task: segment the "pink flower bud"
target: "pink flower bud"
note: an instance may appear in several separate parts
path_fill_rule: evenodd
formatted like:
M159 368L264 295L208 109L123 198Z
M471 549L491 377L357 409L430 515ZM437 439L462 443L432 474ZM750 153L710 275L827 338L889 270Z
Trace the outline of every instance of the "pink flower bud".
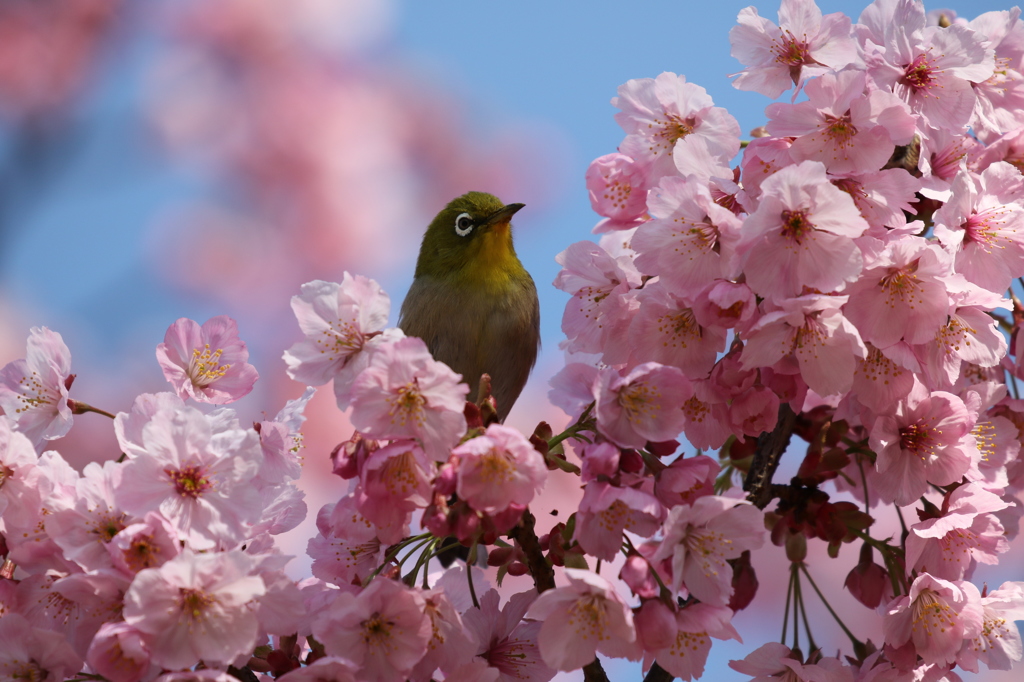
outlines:
M631 554L627 558L619 575L620 579L624 581L636 595L642 598L654 598L658 596L660 589L649 563L645 558L637 554Z

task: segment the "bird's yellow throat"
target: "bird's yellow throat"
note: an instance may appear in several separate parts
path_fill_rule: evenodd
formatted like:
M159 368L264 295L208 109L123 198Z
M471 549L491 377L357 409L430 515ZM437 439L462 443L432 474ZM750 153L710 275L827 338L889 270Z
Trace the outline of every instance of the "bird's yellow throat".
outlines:
M458 279L475 287L490 290L506 290L518 279L528 275L515 253L512 241L510 223L506 222L492 225L487 232L480 235L470 247L471 252L466 260L465 265L458 274Z

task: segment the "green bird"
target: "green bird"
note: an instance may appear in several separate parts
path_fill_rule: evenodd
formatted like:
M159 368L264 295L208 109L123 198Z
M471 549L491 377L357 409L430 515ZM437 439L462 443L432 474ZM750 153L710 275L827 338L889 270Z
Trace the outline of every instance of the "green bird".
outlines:
M515 253L511 231L511 218L525 205L518 203L506 205L493 195L474 191L452 200L430 223L423 238L413 282L401 308L399 326L407 335L422 338L435 359L448 365L468 383L473 399L483 372L490 375L499 418L503 422L521 392L535 363L540 342L538 298L534 282Z

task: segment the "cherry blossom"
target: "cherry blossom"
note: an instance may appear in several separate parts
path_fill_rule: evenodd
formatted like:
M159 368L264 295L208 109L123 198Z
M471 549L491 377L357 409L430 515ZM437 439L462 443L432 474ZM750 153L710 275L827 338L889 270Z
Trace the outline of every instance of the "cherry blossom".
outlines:
M660 184L653 190L648 203L653 218L639 227L631 240L631 246L637 253L635 264L640 271L651 275L660 274L673 291L681 295L694 295L704 288L708 281L732 275L735 246L739 238L741 222L731 211L715 203L709 188L694 177L684 178L670 176L662 179Z
M144 634L154 663L168 669L179 669L193 666L201 660L209 664L227 665L240 655L251 652L256 643L257 625L247 606L250 601L261 596L266 590L263 580L252 572L254 567L251 559L239 551L199 554L187 550L159 568L150 568L139 572L125 596L124 621Z
M978 673L978 661L983 662L990 670L1010 670L1013 664L1021 660L1023 651L1020 633L1013 621L1024 619L1024 586L1019 582L1005 582L997 589L980 598L982 613L982 626L979 633L972 638L967 637L957 657L957 663L966 670ZM968 583L963 583L964 590L974 593L977 589Z
M358 512L356 497L346 496L336 503L326 504L318 513L316 521L319 534L308 542L307 553L313 560L311 568L313 575L322 580L341 585L355 582L360 583L372 574L383 560L385 549L377 535L373 524Z
M701 678L712 646L711 638L742 640L731 624L732 612L726 607L700 603L694 603L677 611L675 615L675 634L668 645L651 650L649 654L666 671L686 682Z
M103 625L91 644L87 657L88 665L112 682L137 682L153 673L153 666L150 660L150 652L143 633L124 622L110 622Z
M383 682L406 677L426 652L432 633L431 619L425 614L425 599L419 592L392 580L377 578L356 595L344 592L337 594L327 611L313 624L314 636L323 643L328 654L345 657L358 667L358 679L368 682Z
M258 491L249 484L258 471L261 455L256 432L229 427L215 432L213 423L193 408L183 407L177 410L157 413L143 429L142 436L146 454L135 457L124 464L122 483L115 491L115 503L126 511L140 517L148 512L158 510L178 528L180 534L195 549L206 549L219 544L230 546L244 538L246 521L255 520L260 510Z
M980 634L983 621L982 608L975 589L973 600L971 594L956 583L940 579L925 573L920 575L913 581L907 594L896 598L887 606L883 626L884 637L887 645L897 648L907 647L921 657L925 664L944 664L953 663L965 640L971 640Z
M456 488L459 498L468 502L473 509L487 513L503 512L511 504L527 505L541 492L547 479L547 471L543 457L519 431L499 424L489 425L484 434L465 442L453 450L452 454L458 457L458 479Z
M397 441L372 453L361 468L357 507L360 514L375 525L377 535L384 544L392 544L399 541L407 533L409 517L414 510L425 508L430 500L431 486L435 465L414 441Z
M336 397L340 410L349 407L351 385L360 372L367 367L374 348L383 341L378 335L386 326L391 300L375 281L359 275L352 275L346 272L340 284L316 280L302 285L300 294L292 297L291 305L305 338L285 351L284 358L290 377L311 386L318 386L333 380ZM400 330L389 330L385 338L393 340L401 335Z
M959 580L970 575L976 561L993 564L998 562L997 554L1009 550L1002 525L992 513L1005 508L1007 504L997 496L972 484L967 484L956 489L944 500L941 515L927 518L911 526L906 542L906 560L908 566L946 580Z
M82 661L74 652L60 633L32 626L20 613L6 613L0 620L0 640L5 644L0 649L0 676L9 680L41 678L65 679L73 676L80 668Z
M869 227L857 210L850 196L829 184L824 165L816 161L805 161L780 170L762 183L762 195L757 209L744 222L744 233L738 246L748 283L755 292L773 300L799 296L805 287L825 292L838 290L861 274L863 259L853 240Z
M613 657L624 657L636 661L640 655L632 613L614 587L604 579L590 571L568 568L564 571L570 585L546 591L531 605L528 615L543 621L539 635L540 652L545 663L556 670L573 670L590 663L598 652Z
M725 109L713 106L713 101L704 88L686 81L685 77L665 71L655 79L645 78L631 80L619 87L617 97L613 98L612 104L622 110L614 116L628 135L619 148L622 152L639 161L652 164L652 181L676 172L675 159L686 156L689 145L694 138L703 138L711 154L726 162L734 156L739 149L739 124Z
M812 0L782 0L778 14L779 26L760 16L753 6L741 10L737 18L738 24L730 32L731 55L747 67L732 81L735 88L758 92L772 99L777 98L792 85L799 87L806 79L822 73L828 68L839 70L856 59L856 49L850 34L850 19L838 12L824 16Z
M726 338L725 329L701 325L697 320L693 309L686 301L673 293L673 289L659 281L648 284L635 296L640 308L630 324L629 337L632 348L630 363L634 365L651 361L678 367L689 378L703 378L711 371L718 354L725 348Z
M860 278L846 289L849 299L843 308L844 314L857 328L862 338L879 349L885 349L902 340L912 344L922 343L931 339L947 320L949 300L944 279L953 271L948 257L936 246L919 238L909 237L892 243L865 269Z
M368 367L356 379L350 391L353 399L352 424L364 435L376 438L416 438L431 459L441 461L447 459L449 451L466 431L466 423L462 413L465 397L469 389L451 369L433 359L424 342L417 338L404 338L381 346L374 354Z
M639 285L641 278L630 258L613 258L606 250L590 242L577 242L558 255L556 260L563 268L554 281L554 286L572 295L573 299L566 307L562 321L562 329L570 341L567 350L588 353L601 352L607 338L625 331L629 323L629 308L621 296Z
M32 327L27 343L26 358L10 362L0 370L0 407L17 428L38 446L42 441L63 437L70 430L72 423L72 411L68 403L68 390L74 378L70 373L71 363L70 351L59 334L44 327Z
M789 153L795 161L814 160L822 162L829 172L838 174L879 170L888 160L897 144L902 145L910 142L916 131L916 119L902 101L887 91L875 90L869 94L865 92L866 74L862 71L850 68L836 74L826 73L806 84L805 92L809 100L796 104L775 103L768 106L765 112L769 118L767 129L772 135L794 137Z
M879 89L890 89L910 105L914 113L918 113L930 127L958 132L968 123L977 101L971 84L984 82L993 74L993 50L985 48L982 38L965 25L954 24L946 28L926 25L923 6L918 0L876 1L861 13L858 36L869 75Z
M823 396L844 393L851 389L856 359L866 357L866 349L856 329L843 315L840 308L848 299L844 296L807 295L781 302L780 309L765 314L749 330L747 343L740 357L743 368L771 366L788 357L796 361L801 376L810 388Z
M625 487L616 487L601 481L591 481L586 487L577 514L574 538L587 553L600 559L614 561L622 546L622 532L627 530L643 537L649 537L658 529L665 517L665 510L654 496L641 490Z
M649 441L659 442L672 439L682 430L685 416L680 409L692 394L691 384L678 368L649 362L638 366L624 376L611 369L604 370L600 373L596 411L599 432L620 447L641 447Z
M165 376L181 399L192 398L200 402L219 404L231 403L251 392L258 377L256 369L247 362L249 356L247 346L238 336L237 324L233 319L222 315L210 319L201 326L189 318L181 318L168 328L163 343L157 346L156 355Z
M725 560L738 557L744 550L760 548L765 538L762 512L751 505L715 496L704 496L694 501L692 505L677 506L670 510L664 525L664 538L651 560L655 562L670 558L672 563L672 591L678 595L685 584L685 592L708 604L725 606L732 591L732 572Z
M884 501L904 505L911 504L927 490L929 484L946 485L959 480L970 467L973 445L969 434L974 422L962 400L954 395L942 391L930 392L918 383L906 398L899 402L894 413L878 416L870 430L871 448L877 453L876 468L883 475L877 479L876 490Z
M647 166L619 152L600 157L592 162L586 173L586 180L593 211L607 218L594 227L594 232L598 233L634 227L641 220L647 209Z
M546 682L557 674L542 659L538 641L542 622L523 618L538 595L535 591L513 594L499 611L499 593L493 589L485 592L480 598L480 607L467 609L462 615L466 628L475 635L479 643L474 660L484 660L488 670L498 672L493 678L480 677L481 680L492 679L498 682L513 682L524 679Z
M956 270L972 282L992 291L1001 292L1007 288L1011 280L1024 274L1024 208L1020 205L1024 196L1024 179L1017 169L1004 162L995 162L978 176L964 170L957 175L952 184L952 197L935 214L935 233L940 241L955 257Z

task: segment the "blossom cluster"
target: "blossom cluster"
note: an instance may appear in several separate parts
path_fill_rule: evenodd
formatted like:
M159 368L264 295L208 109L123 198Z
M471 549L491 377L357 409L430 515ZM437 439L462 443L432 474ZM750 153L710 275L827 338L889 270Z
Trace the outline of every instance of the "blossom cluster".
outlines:
M6 678L57 679L78 675L118 682L245 679L484 682L552 679L557 672L587 668L588 679L602 679L598 655L642 662L652 679L701 677L714 640L741 638L731 620L758 592L752 553L771 540L789 559L793 632L806 616L800 583L810 577L807 541L824 539L831 555L859 542L860 556L844 587L879 616L880 641L856 638L845 661L780 641L730 664L743 675L804 680L956 680L956 670L1009 669L1023 654L1014 620L1024 616L1024 581L980 588L972 582L977 563L996 564L1017 533L1022 505L1024 404L1013 391L1024 374L1024 308L1010 288L1024 273L1024 106L1024 29L1017 10L987 13L971 21L926 12L916 0L876 0L855 23L841 14L822 15L812 0L783 0L778 25L745 8L730 37L743 66L733 85L777 98L792 87L792 100L767 106L767 124L744 145L738 122L701 88L672 73L624 83L614 101L625 136L617 152L594 160L586 176L602 242L574 243L560 255L556 286L571 295L562 320L568 363L552 380L551 401L572 418L559 435L542 422L531 435L502 424L485 380L470 388L419 339L387 326L391 300L375 281L359 275L304 284L291 305L303 338L283 353L287 374L308 389L271 418L245 426L231 404L250 393L259 377L233 319L177 320L156 349L156 361L173 391L138 396L128 411L110 414L75 397L70 352L59 333L32 328L25 357L0 369L0 669ZM298 487L305 406L327 382L356 432L331 453L334 474L349 482L345 496L320 508L307 546L313 576L294 581L274 537L297 527L308 511ZM111 417L121 455L77 471L51 446L88 412ZM579 477L583 497L566 520L538 536L530 507L554 477ZM793 434L809 443L795 476L784 486L771 478ZM900 539L871 533L874 521L907 506L917 513ZM746 499L732 484L742 474Z
M557 285L572 296L561 321L571 362L554 381L552 400L574 416L594 400L598 435L621 449L648 449L680 432L698 450L718 450L729 469L763 474L764 434L803 436L811 444L792 484L757 490L749 473L745 487L760 507L778 498L765 523L798 571L806 555L806 538L825 538L834 556L843 542L863 542L862 560L846 583L854 596L883 613L884 639L871 645L881 652L868 667L898 675L953 675L952 669L1005 668L1020 656L1020 637L1009 623L1021 614L1021 584L1010 583L986 596L969 581L977 563L996 563L1015 534L1022 508L1019 458L1024 406L1008 389L1020 372L1017 326L1024 310L1009 287L1024 274L1024 182L1019 169L1024 120L1024 29L1017 10L986 13L968 22L947 13L930 14L916 0L876 0L855 23L842 14L823 15L811 0L782 0L778 25L747 7L730 35L733 55L745 66L732 84L776 99L792 87L792 99L765 107L766 124L744 145L737 120L713 103L706 90L673 73L627 82L613 101L626 136L616 152L594 160L586 176L601 243L579 242L561 254ZM920 505L905 542L874 539L867 530L882 508ZM805 663L786 647L734 665L755 677ZM623 478L609 500L647 485ZM830 500L839 491L865 504L862 513L853 502ZM663 474L645 461L657 494ZM668 514L695 514L701 500ZM881 550L886 566L873 563L873 550ZM670 554L661 548L649 560L665 560ZM690 588L701 604L716 603ZM675 460L665 472L696 459ZM581 547L592 551L577 525Z

